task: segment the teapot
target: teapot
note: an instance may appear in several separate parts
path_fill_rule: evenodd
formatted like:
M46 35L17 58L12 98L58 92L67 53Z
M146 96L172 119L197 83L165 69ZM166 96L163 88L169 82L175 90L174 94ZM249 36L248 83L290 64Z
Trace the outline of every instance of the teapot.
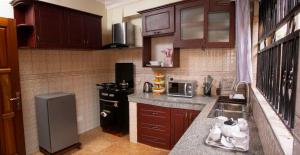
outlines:
M234 119L230 119L230 120L224 122L224 123L221 128L222 134L227 137L234 137L235 133L239 133L240 132L240 128L238 124L237 123L232 120Z

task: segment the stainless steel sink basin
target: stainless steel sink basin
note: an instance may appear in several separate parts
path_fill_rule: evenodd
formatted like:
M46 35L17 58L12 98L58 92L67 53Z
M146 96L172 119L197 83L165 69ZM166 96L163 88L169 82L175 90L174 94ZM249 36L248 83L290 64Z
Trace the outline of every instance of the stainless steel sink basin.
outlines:
M229 103L218 102L217 104L216 102L216 107L214 108L226 111L245 111L244 105L239 104L235 104Z
M210 118L212 118L220 116L224 116L228 118L238 119L239 118L243 118L247 119L247 115L245 111L245 105L241 104L226 103L222 102L217 102L213 108L210 112L208 116Z

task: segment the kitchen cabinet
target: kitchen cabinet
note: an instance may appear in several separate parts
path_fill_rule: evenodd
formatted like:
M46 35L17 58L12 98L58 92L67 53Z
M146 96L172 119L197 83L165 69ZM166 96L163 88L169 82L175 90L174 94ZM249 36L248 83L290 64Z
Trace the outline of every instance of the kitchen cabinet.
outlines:
M63 7L39 1L27 1L27 3L22 2L26 0L17 0L16 2L11 4L14 6L14 12L17 23L18 41L18 47L41 48L54 48L59 49L63 48L82 49L100 49L102 45L101 16L94 15L87 13Z
M40 3L36 3L35 6L35 14L36 42L36 47L39 48L47 48L58 47L62 47L62 46L64 42L64 37L63 32L64 30L63 25L64 27L63 11L61 8L53 6L54 5L47 5Z
M179 4L175 6L176 10L176 29L174 43L174 47L179 48L195 48L204 47L204 43L206 35L206 29L205 24L207 16L206 11L207 13L207 5L206 1L202 0L197 0L199 1L193 1L180 4Z
M174 49L181 48L233 48L235 44L235 2L228 0L194 0L190 1L182 1L151 9L143 11L141 11L143 18L143 35L146 37L157 37L165 33L161 32L157 32L155 31L166 30L168 27L168 21L172 21L170 10L168 12L166 8L170 8L174 7L174 15L175 19L174 23L175 27L174 28L175 32L173 33L168 32L169 35L173 35L174 37L173 45ZM152 51L144 48L146 52ZM149 56L146 53L145 56Z
M137 123L138 133L138 142L157 147L165 149L170 149L170 138L171 134L170 133L171 129L170 120L170 110L171 109L162 107L149 105L145 104L140 104L140 102L137 106L138 110L137 111L138 125Z
M173 108L175 109L171 109L171 147L173 147L178 141L188 128L192 123L193 121L197 116L200 112L201 111L189 110L181 109L177 109Z
M66 46L69 48L83 48L85 47L84 24L84 18L82 14L80 12L72 10L66 10L65 13L66 24L66 28L67 40L66 40L67 42Z
M101 31L101 17L99 16L83 13L78 11L70 10L66 10L65 14L66 22L67 42L67 46L68 48L91 49L100 49L102 45L101 42L102 42Z
M100 49L102 46L102 38L101 33L102 35L101 24L101 17L99 16L87 14L84 15L85 32L85 36L86 40L85 43L85 47L88 49Z
M168 7L156 9L157 10L145 11L139 13L142 13L143 35L144 36L148 36L163 35L167 34L174 33L175 28L174 27L174 6L168 6Z
M231 0L211 0L209 6L207 25L207 36L206 47L211 48L233 48L235 44L235 3L230 1Z
M183 109L169 108L138 103L137 106L137 116L138 142L157 147L165 149L171 149L177 142L200 112L201 111L189 110Z

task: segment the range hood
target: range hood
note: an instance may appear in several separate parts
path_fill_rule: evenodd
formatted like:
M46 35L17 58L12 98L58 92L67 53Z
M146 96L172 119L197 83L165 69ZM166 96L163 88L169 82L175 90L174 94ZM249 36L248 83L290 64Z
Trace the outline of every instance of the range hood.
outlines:
M104 49L117 48L134 47L135 43L135 27L133 24L126 22L124 22L122 23L113 24L112 27L112 43L107 45L103 46Z

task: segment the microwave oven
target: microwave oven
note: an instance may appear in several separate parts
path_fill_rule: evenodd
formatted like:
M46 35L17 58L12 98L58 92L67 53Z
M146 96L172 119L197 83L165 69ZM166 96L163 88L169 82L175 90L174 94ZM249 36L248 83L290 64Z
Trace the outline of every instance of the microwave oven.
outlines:
M167 94L168 96L181 97L192 97L196 95L197 81L193 80L172 80L172 79L167 82Z

